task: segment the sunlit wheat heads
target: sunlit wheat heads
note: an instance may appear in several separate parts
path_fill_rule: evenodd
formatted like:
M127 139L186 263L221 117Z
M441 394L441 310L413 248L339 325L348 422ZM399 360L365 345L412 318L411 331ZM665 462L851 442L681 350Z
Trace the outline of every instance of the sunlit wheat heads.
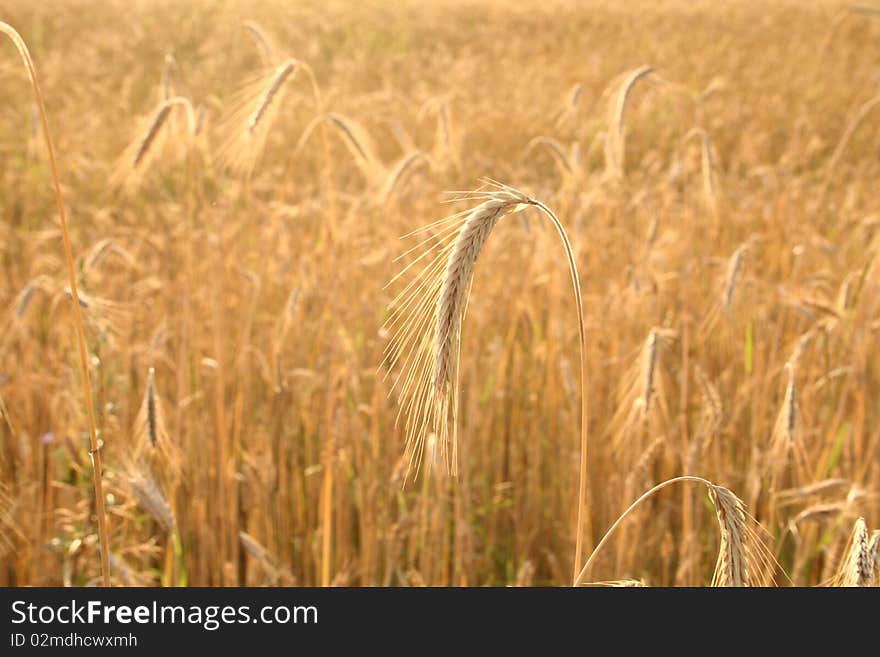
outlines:
M175 145L183 145L184 152L188 151L197 130L197 121L195 112L189 99L177 96L162 100L151 114L138 125L135 136L122 155L121 159L114 171L111 181L112 186L125 186L132 189L142 181L145 173L162 160L163 150L162 146L169 141L173 141ZM172 112L179 108L186 116L185 128L181 134L173 134L175 127L170 120Z
M458 370L461 330L477 260L492 230L504 216L531 206L538 208L551 219L563 238L575 287L581 330L582 326L579 286L569 243L557 218L544 204L509 186L488 180L485 189L466 193L457 200L479 200L479 205L440 220L410 234L423 236L423 241L404 255L422 250L394 280L413 267L419 271L390 304L387 327L392 337L386 349L386 365L399 371L394 386L400 396L400 413L404 418L410 471L418 471L429 437L440 453L429 455L444 461L449 472L457 473L457 428Z

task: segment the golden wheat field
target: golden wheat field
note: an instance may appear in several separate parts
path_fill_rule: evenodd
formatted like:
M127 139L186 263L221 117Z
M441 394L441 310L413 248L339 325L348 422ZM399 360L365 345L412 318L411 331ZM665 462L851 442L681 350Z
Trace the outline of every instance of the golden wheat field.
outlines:
M289 1L4 0L0 11L0 192L0 585L541 586L545 585L756 586L876 585L880 566L880 199L880 8L836 2L593 1ZM31 52L57 162L57 195L40 111L13 29Z

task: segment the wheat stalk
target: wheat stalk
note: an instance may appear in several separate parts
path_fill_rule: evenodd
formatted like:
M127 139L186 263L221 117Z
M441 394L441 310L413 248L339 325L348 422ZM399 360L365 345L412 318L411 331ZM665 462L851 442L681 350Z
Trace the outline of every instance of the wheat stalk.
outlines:
M96 513L98 521L103 585L110 587L109 549L102 480L102 462L96 428L84 328L82 318L65 207L63 202L53 146L43 100L32 59L25 43L16 30L4 22L0 21L0 30L10 38L16 47L27 70L38 108L45 140L63 240L65 261L69 283L73 300L72 306L78 346L84 398L87 413L95 497Z

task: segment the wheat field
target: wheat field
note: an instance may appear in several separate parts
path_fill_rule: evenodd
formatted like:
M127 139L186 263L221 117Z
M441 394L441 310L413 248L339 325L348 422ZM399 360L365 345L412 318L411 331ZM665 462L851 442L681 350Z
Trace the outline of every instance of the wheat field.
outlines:
M876 585L880 559L880 260L880 159L880 9L827 0L612 2L608 0L286 2L5 0L0 20L18 31L33 57L53 140L72 256L70 273L38 104L9 32L0 38L0 585L115 585L528 586L594 584L663 586L754 585ZM102 466L97 499L92 454Z

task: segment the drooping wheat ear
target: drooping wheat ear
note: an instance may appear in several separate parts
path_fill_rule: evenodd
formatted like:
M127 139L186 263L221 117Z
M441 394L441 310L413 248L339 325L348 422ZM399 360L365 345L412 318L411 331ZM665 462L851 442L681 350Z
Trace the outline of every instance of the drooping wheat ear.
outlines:
M428 156L421 151L416 150L400 158L389 170L385 180L378 192L378 201L383 204L389 200L403 179L420 163L429 162Z
M571 145L570 150L567 154L564 147L559 141L549 137L539 136L530 140L524 149L523 158L528 157L535 148L542 146L547 150L560 170L562 179L564 185L575 185L583 173L580 148L580 144L574 140Z
M170 112L171 107L167 103L163 102L158 109L148 127L147 131L144 136L135 152L132 163L136 168L143 159L156 139Z
M512 187L487 179L488 188L465 194L462 198L482 201L475 208L452 215L416 232L437 231L420 243L425 251L409 264L392 282L412 267L427 262L415 277L391 303L387 327L392 337L386 348L386 364L390 370L400 364L400 373L395 383L401 396L400 413L404 415L409 457L408 475L419 468L428 436L433 435L450 472L457 473L457 432L458 368L462 319L465 313L476 262L493 228L507 214L533 206L552 222L563 244L576 303L580 344L582 400L581 416L581 470L575 570L580 559L581 542L586 520L582 513L586 498L587 398L584 352L585 334L580 286L573 250L563 225L548 206Z
M387 178L387 171L383 163L375 153L375 149L369 134L363 126L354 120L340 114L335 113L318 116L309 123L304 130L294 149L295 156L300 153L315 130L322 122L327 121L337 130L359 169L369 184L378 185Z
M559 111L555 123L556 128L560 128L576 117L578 107L583 91L584 83L578 82L571 87L566 94L565 98Z
M796 527L802 523L809 521L816 522L824 522L832 520L840 516L844 516L849 515L849 505L845 502L831 502L833 503L817 504L813 505L799 512L789 523L789 527Z
M663 347L676 337L676 332L669 329L653 327L639 349L638 355L622 380L622 400L611 420L607 425L606 431L613 436L612 448L616 455L628 461L642 449L642 441L649 426L648 421L656 410L664 410L664 396L660 374L660 358Z
M783 401L776 420L771 437L770 450L772 466L771 479L771 489L777 491L784 471L790 464L793 472L796 476L806 473L806 458L805 451L800 439L801 435L800 408L798 398L798 390L796 382L796 366L790 362L785 365L788 376Z
M133 496L139 505L161 526L168 532L173 531L176 525L174 514L165 496L156 481L146 471L136 470L129 475L128 482Z
M729 259L726 272L723 290L721 305L724 312L729 312L731 308L742 268L743 262L750 245L748 242L739 246Z
M644 413L646 417L649 413L655 387L654 382L657 365L660 337L658 329L652 329L644 345L642 355L642 374L641 378L642 382L641 397L644 404Z
M875 16L880 15L880 8L861 5L853 5L840 10L834 15L831 21L826 35L817 51L820 61L825 58L826 53L832 42L840 26L848 16L859 15Z
M295 148L295 156L303 149L316 128L324 122L329 122L341 137L346 148L349 152L375 198L380 204L384 204L391 197L401 180L419 164L424 163L434 166L432 157L420 150L414 148L404 155L388 168L376 153L375 146L367 130L359 122L340 114L333 113L316 117L306 126Z
M260 101L252 113L247 120L246 127L249 133L253 134L267 110L278 95L280 90L284 84L294 73L299 65L299 62L291 59L279 65L265 90Z
M274 583L279 581L285 585L293 585L295 582L295 578L286 567L279 565L275 559L271 556L267 549L260 544L254 537L243 531L239 531L239 541L246 551L258 561Z
M611 106L611 112L607 155L611 157L611 161L605 164L610 165L610 170L617 178L622 178L625 170L625 150L624 117L627 102L633 88L638 81L656 70L651 66L642 66L627 73L624 78Z
M871 537L864 518L859 517L856 521L850 536L844 557L833 580L833 585L841 587L875 587L875 563L871 543Z
M749 586L751 581L747 534L746 514L742 501L725 488L719 487L710 487L709 495L715 507L720 529L720 549L712 582L712 586L727 587L736 587Z
M37 291L41 291L45 293L51 294L53 289L52 280L48 275L38 275L29 281L16 297L12 305L13 318L17 321L22 319L27 311L34 296Z
M134 434L134 458L137 463L158 474L160 482L167 487L169 491L173 491L179 480L182 463L179 446L169 438L163 407L163 401L156 382L154 367L148 369L147 382L143 399L135 421Z
M667 480L646 491L628 507L606 532L575 579L574 586L581 585L589 569L604 546L623 523L641 504L661 490L673 484L689 482L705 485L716 509L721 533L721 549L713 578L713 586L765 586L771 581L776 564L764 541L761 528L753 518L747 514L744 504L732 492L701 477L686 475Z
M861 277L861 272L856 271L852 271L845 276L839 288L834 305L839 314L843 315L851 306L854 302L854 298L856 295L857 285L860 281Z
M76 278L66 215L49 127L42 96L31 56L25 43L16 30L4 22L0 21L0 31L10 38L19 52L27 71L37 105L45 139L61 229L67 273L73 297L73 314L78 346L84 398L88 421L90 444L90 454L92 458L96 513L98 521L103 585L110 587L109 549L102 480L102 462L96 428L84 328L80 309Z
M269 67L274 57L274 51L269 40L256 22L252 20L247 20L242 23L242 27L245 31L252 39L258 47L263 64Z
M691 138L696 137L700 138L701 148L701 173L703 190L703 194L707 204L715 214L718 210L718 203L711 138L707 131L699 127L694 128L684 137L683 142L687 143Z
M555 139L543 136L537 136L529 141L524 150L524 157L530 155L532 150L538 146L542 146L548 149L554 160L563 172L568 174L572 173L572 166L562 144Z
M795 378L795 367L789 363L786 368L788 372L788 381L785 392L783 403L783 407L780 412L779 421L781 426L777 436L781 439L784 438L787 448L791 445L795 438L796 431L798 427L798 416L799 418L797 395L797 390Z
M860 107L856 114L847 126L843 134L828 163L824 178L823 183L820 189L819 198L820 206L824 201L834 172L837 167L845 149L855 132L861 123L876 106L880 105L880 95L877 95L866 102Z
M352 154L357 165L369 181L377 177L384 177L385 169L375 152L370 136L364 127L352 119L338 114L330 114L326 118L340 133L346 146Z
M715 173L711 137L704 130L701 145L701 171L703 183L704 193L708 201L713 208L717 208L717 194L714 177Z
M132 158L132 167L137 168L146 158L161 132L163 127L167 124L167 120L173 107L180 106L186 110L188 122L189 134L194 135L196 126L194 112L190 101L182 97L174 97L162 102L147 125L147 129L134 150Z
M433 259L394 301L390 329L397 331L388 348L389 366L394 366L399 358L403 358L401 394L404 400L400 412L406 414L406 431L410 453L410 469L415 465L416 474L422 459L425 442L429 434L435 434L443 458L452 474L457 473L456 429L454 423L450 442L449 413L454 415L457 387L454 378L457 363L461 324L477 259L491 231L504 215L530 205L530 197L512 188L497 186L493 191L475 192L469 197L486 199L475 208L438 222L443 227L438 237L428 237L427 243L436 241L424 255L437 251Z
M244 549L249 553L268 569L273 569L270 557L266 549L253 537L244 531L239 531L239 540Z
M262 152L289 85L300 71L305 72L310 81L316 107L320 108L320 94L311 68L304 62L296 58L288 57L271 70L243 88L230 105L230 109L221 120L219 128L226 138L219 151L219 162L238 173L249 175L253 170Z
M850 488L852 485L850 480L841 478L832 478L823 480L799 487L787 489L778 492L774 497L780 506L787 506L803 502L811 498L832 492L836 492L844 488Z

